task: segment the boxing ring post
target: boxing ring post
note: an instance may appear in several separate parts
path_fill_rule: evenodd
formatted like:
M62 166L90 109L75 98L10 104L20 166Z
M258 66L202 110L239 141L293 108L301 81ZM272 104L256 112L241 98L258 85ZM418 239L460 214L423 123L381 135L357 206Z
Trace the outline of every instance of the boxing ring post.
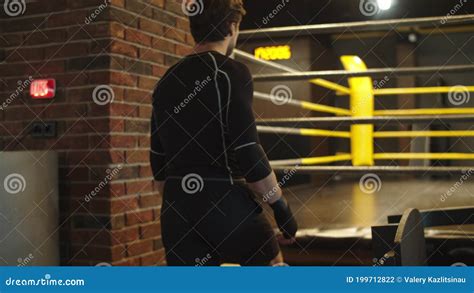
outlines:
M370 77L349 77L348 81L350 88L350 106L352 117L372 117L374 113L374 100L372 78ZM373 136L374 128L373 124L361 124L357 125L351 125L351 153L353 166L374 166L373 149ZM341 61L345 69L349 71L365 71L367 68L363 61L357 56L342 56Z

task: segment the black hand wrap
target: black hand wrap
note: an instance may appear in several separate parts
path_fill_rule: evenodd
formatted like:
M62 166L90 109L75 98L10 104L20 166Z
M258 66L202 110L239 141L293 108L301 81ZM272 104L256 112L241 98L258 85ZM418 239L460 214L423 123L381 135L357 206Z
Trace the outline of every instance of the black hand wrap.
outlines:
M278 227L283 234L283 236L287 239L293 238L296 234L298 227L297 223L288 204L285 199L282 197L271 205L270 203L271 209L272 207L274 213L274 217L277 223Z

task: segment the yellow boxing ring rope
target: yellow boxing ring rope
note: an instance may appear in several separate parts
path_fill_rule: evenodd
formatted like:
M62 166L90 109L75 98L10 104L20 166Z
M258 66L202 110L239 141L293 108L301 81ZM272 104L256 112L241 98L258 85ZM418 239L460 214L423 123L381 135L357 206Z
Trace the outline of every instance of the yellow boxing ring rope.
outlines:
M466 114L474 114L474 108L431 108L427 109L405 109L395 110L397 109L391 110L375 110L373 115L382 116L395 116L418 115L442 115L459 114L457 115Z
M351 153L327 156L271 161L273 166L296 165L314 165L344 161L352 161L352 166L373 166L375 160L415 160L422 159L445 160L474 160L474 154L466 153L373 153L373 142L375 138L430 137L474 137L474 131L468 130L420 131L374 131L374 124L354 124L349 131L339 131L319 129L263 126L257 126L258 131L264 133L276 133L309 136L344 138L350 139L351 145ZM441 86L437 87L395 88L373 89L372 78L364 76L348 77L349 89L337 84L320 78L310 80L311 83L333 90L339 95L350 94L350 109L329 106L296 99L288 99L284 104L294 105L308 110L343 116L360 117L387 116L430 115L474 114L474 108L439 108L417 109L394 109L374 110L374 96L388 95L413 94L451 93L454 87ZM368 68L358 56L342 56L341 61L345 69L349 71L364 71ZM237 54L243 58L287 72L299 72L291 68L270 61L260 60L247 53L237 50ZM275 102L279 97L259 92L254 92L254 98ZM460 86L463 92L474 92L474 86Z
M306 109L314 111L332 114L349 116L351 114L350 110L342 108L313 103L307 101L299 100L291 98L285 101L284 100L285 104L294 105ZM273 102L277 105L279 97L264 93L258 92L254 92L254 97L259 99Z
M377 131L373 133L374 138L398 138L409 137L413 138L420 137L474 137L474 130L453 130L433 131L430 130L426 131ZM263 126L257 126L257 130L262 133L269 133L292 134L304 136L328 137L351 138L351 133L348 131L338 131L307 128L295 128L283 127Z
M436 87L427 87L405 88L390 88L374 89L374 95L378 96L381 95L389 95L412 94L432 94L445 93L449 93L453 91L453 87L445 86L440 86ZM474 86L463 86L462 89L468 92L474 92Z
M470 153L375 153L373 156L374 160L423 160L427 159L432 160L474 160L474 154ZM337 155L331 156L311 157L294 159L282 160L278 160L270 161L272 166L302 165L317 165L321 164L338 162L343 161L351 161L351 154L339 154Z

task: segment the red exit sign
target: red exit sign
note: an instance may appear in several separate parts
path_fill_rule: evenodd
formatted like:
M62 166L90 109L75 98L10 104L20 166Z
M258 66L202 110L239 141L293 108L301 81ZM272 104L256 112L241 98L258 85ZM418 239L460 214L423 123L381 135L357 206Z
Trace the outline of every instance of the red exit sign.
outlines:
M55 79L37 79L32 82L30 86L30 96L34 99L50 99L54 98L56 89L56 84Z

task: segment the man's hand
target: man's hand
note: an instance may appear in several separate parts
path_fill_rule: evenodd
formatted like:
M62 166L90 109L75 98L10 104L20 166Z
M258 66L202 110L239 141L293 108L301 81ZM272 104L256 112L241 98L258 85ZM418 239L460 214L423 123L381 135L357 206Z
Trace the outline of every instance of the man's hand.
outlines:
M293 243L298 227L297 223L287 202L284 197L281 197L276 201L269 205L273 210L275 219L277 223L278 227L282 233L284 238L290 241L285 241L282 243L282 240L280 240L281 244L288 244Z
M285 246L290 245L296 242L296 238L294 237L293 237L289 239L285 238L282 234L278 234L276 238L280 245Z
M267 177L257 182L252 183L248 183L248 185L252 191L262 196L263 200L268 203L273 210L275 219L280 230L283 234L284 238L280 237L279 242L283 245L290 244L295 242L295 235L298 228L297 223L293 216L292 212L282 194L282 191L276 179L275 173L271 172Z

